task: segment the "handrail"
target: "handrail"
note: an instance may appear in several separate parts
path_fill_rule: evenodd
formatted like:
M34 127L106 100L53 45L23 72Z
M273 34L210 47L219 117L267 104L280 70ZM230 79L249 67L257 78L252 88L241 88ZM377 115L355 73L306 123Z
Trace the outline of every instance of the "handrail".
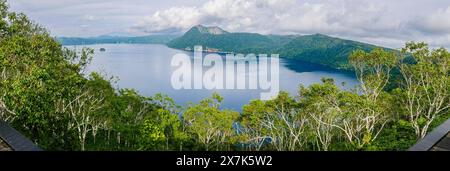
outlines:
M418 141L415 145L408 149L408 151L428 151L430 150L442 139L450 132L450 119L449 119L440 125L431 132L427 134L424 138Z
M2 120L0 120L0 138L14 151L42 151L42 149L40 148L30 140L13 128L7 123Z

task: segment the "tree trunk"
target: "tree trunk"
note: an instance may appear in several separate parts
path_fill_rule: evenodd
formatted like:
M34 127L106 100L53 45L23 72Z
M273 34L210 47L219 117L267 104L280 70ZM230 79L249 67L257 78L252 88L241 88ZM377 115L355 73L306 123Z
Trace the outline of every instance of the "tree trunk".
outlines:
M83 138L81 141L81 151L85 151L85 141Z

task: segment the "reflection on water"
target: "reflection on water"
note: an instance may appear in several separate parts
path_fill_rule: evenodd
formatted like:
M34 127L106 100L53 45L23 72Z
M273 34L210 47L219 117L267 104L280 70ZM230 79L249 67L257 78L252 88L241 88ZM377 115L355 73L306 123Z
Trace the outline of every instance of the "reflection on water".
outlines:
M242 106L246 104L253 99L259 99L260 95L265 90L227 90L185 89L177 90L171 87L171 75L177 68L170 65L172 56L178 53L185 53L193 57L192 53L169 48L164 45L134 44L105 44L103 45L92 45L86 46L95 49L94 59L87 72L96 71L107 76L115 76L119 78L116 87L121 88L131 88L136 89L141 95L151 96L157 93L165 94L171 96L179 105L186 105L190 102L199 102L202 98L210 97L213 92L218 92L225 98L221 107L240 111ZM307 86L314 83L320 83L322 77L326 77L333 78L341 88L352 88L358 83L352 74L347 73L325 67L318 65L286 59L280 59L280 66L279 70L280 74L280 89L289 92L292 94L297 94L297 89L300 84ZM253 75L247 71L244 73L236 73L246 75L246 77ZM101 52L99 48L105 48L106 51ZM345 87L342 87L341 82L346 82Z

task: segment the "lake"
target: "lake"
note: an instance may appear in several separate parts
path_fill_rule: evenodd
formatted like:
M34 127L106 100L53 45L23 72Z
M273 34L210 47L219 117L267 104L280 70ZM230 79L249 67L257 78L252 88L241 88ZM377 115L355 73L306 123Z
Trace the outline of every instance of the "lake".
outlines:
M150 96L159 93L167 95L173 98L178 105L187 105L191 102L196 103L202 99L211 96L213 92L217 92L224 97L222 108L231 109L241 111L241 107L253 99L259 99L260 94L264 90L230 90L224 89L220 90L194 89L184 89L178 90L173 88L171 82L171 75L177 68L170 65L172 57L176 54L183 53L193 57L193 53L185 51L169 48L164 45L148 44L96 44L83 46L93 48L95 52L91 65L87 68L87 72L95 71L105 76L113 76L118 77L118 81L114 86L118 88L131 88L137 90L141 95ZM280 58L279 74L280 84L280 90L289 92L293 95L297 94L298 86L301 84L307 86L316 83L320 83L322 77L326 77L333 78L338 86L344 89L352 88L358 84L353 74L314 64ZM104 52L100 52L100 48L105 48ZM78 50L81 46L76 46ZM340 84L345 81L345 85Z

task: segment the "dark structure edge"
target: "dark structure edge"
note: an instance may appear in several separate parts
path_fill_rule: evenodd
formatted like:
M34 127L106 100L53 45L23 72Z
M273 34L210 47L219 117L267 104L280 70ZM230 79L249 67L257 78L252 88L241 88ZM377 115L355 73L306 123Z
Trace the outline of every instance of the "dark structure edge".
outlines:
M0 120L0 137L8 146L12 148L13 151L42 151L42 149L40 148L30 140L9 125L9 124L2 120Z
M442 139L450 132L450 119L449 119L440 125L431 132L427 134L424 138L420 140L414 145L410 148L409 147L408 151L428 151L430 150Z

